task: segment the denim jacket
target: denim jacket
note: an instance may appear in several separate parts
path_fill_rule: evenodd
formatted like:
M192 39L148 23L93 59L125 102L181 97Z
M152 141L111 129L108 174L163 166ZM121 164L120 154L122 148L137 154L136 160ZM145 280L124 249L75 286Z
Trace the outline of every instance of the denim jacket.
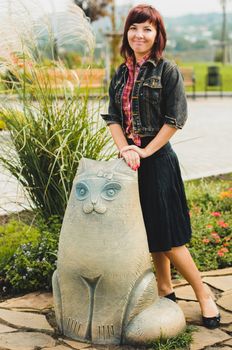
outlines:
M162 59L157 63L153 60L149 58L141 67L133 88L131 97L132 101L132 121L133 133L145 136L152 136L156 134L165 123L176 128L181 129L185 123L187 116L187 105L182 76L176 64L166 59ZM101 114L102 118L106 121L107 125L112 124L120 124L125 133L125 125L122 107L122 93L128 77L128 69L126 64L121 64L112 79L109 88L109 105L107 114Z

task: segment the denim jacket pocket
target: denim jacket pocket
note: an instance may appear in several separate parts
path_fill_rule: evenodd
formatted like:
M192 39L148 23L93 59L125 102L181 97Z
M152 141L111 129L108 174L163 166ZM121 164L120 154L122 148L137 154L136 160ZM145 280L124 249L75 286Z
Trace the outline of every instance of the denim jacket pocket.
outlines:
M145 79L142 85L142 90L140 94L143 99L148 102L152 104L156 104L160 103L162 87L161 80L159 76L152 76L151 78Z

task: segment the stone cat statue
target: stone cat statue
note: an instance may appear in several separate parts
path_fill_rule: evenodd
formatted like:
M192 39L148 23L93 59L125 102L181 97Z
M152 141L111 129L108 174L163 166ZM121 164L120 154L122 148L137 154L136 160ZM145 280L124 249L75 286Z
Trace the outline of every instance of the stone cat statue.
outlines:
M152 269L151 262L139 199L137 179L137 173L131 170L121 158L110 161L96 161L83 158L80 162L66 210L61 231L59 246L57 268L53 276L53 285L54 301L57 324L61 333L76 340L98 344L126 344L143 345L152 340L162 337L171 337L176 335L184 329L185 325L184 315L178 305L169 299L158 297L155 277Z

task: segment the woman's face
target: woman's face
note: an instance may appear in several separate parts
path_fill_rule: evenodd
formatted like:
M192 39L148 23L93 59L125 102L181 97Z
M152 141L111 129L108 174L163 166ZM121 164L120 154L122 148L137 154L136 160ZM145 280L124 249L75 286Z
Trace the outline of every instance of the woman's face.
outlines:
M140 59L141 58L148 53L149 53L152 48L155 41L157 32L155 26L149 21L145 21L147 22L139 23L134 23L130 26L128 31L127 34L128 41L131 48L134 52L136 59Z

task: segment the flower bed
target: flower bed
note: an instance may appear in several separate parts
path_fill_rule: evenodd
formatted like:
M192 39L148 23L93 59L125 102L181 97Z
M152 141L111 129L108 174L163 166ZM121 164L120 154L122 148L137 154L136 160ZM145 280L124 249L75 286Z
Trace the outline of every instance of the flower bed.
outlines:
M190 211L193 233L192 239L189 245L190 251L199 269L202 271L227 267L232 266L232 254L231 250L232 242L232 232L231 228L232 224L231 210L232 204L232 198L231 175L226 175L228 176L220 177L210 178L199 181L191 181L186 183L186 189Z

